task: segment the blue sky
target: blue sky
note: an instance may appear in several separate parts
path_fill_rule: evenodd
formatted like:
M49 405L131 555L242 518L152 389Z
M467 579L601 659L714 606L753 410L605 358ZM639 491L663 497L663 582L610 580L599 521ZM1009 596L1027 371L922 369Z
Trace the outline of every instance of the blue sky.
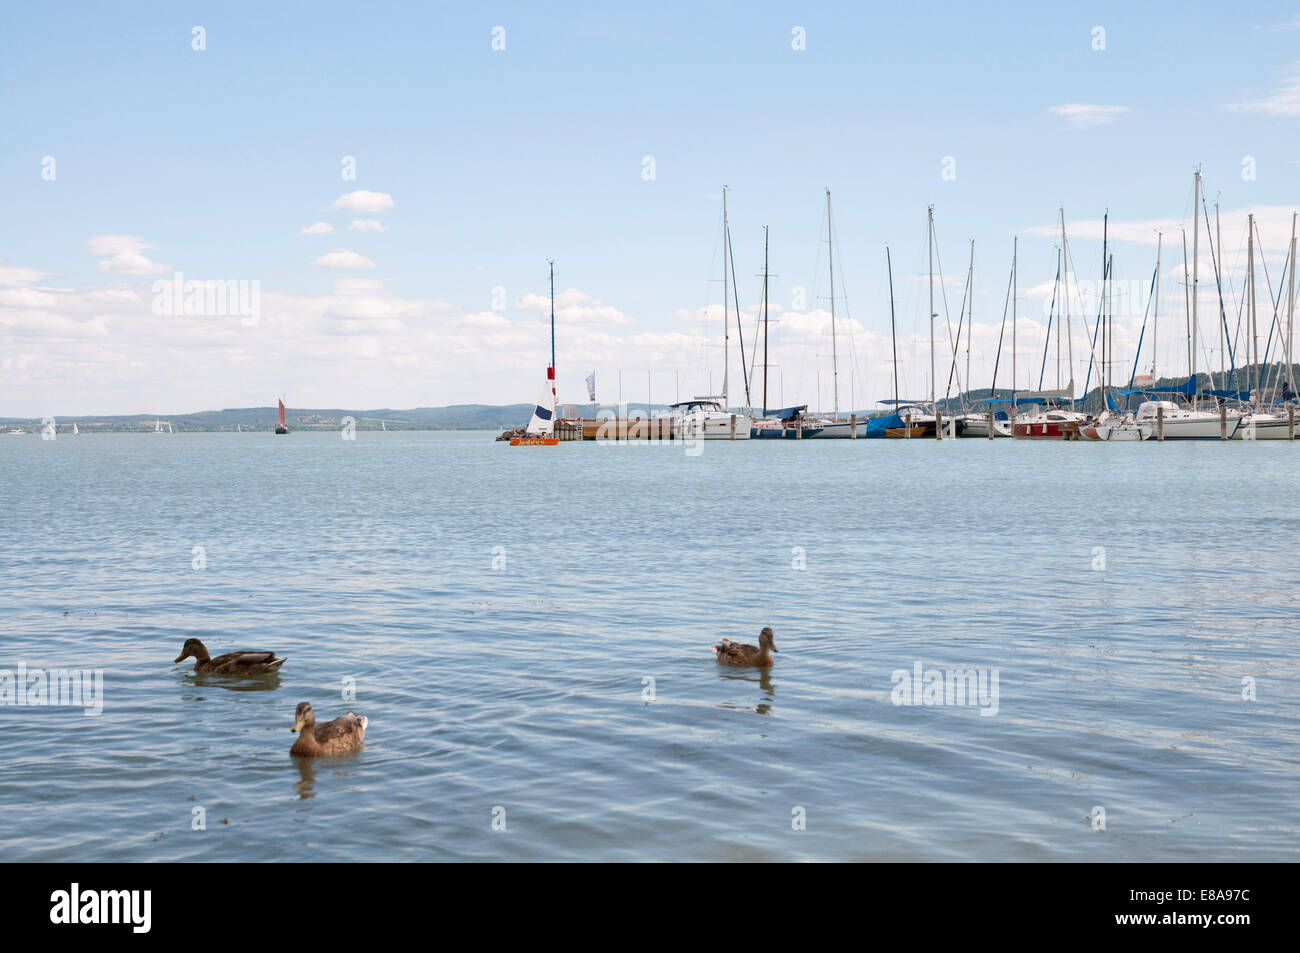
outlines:
M1222 201L1226 272L1244 273L1245 211L1257 211L1267 264L1276 284L1300 188L1300 4L1002 5L993 13L955 4L809 9L797 4L671 4L614 15L594 4L469 6L313 4L102 4L6 9L0 38L0 174L7 202L0 220L0 414L164 413L268 403L281 391L297 406L380 407L531 400L550 354L539 301L552 257L563 302L558 359L562 401L585 398L582 378L596 369L601 400L614 400L621 369L627 398L644 400L647 370L660 400L721 380L720 320L699 320L704 307L721 304L720 191L727 184L741 306L757 304L764 224L771 227L772 300L781 314L773 343L785 400L829 404L830 347L825 297L824 188L834 192L838 304L842 388L861 408L886 395L889 321L883 246L892 246L906 389L928 389L925 289L925 206L932 203L954 321L972 238L977 262L972 383L988 386L1014 234L1021 236L1022 368L1041 360L1041 324L1059 242L1046 232L1064 205L1079 279L1097 279L1102 257L1094 223L1111 210L1118 278L1145 284L1155 265L1154 229L1166 228L1163 272L1191 214L1192 170L1201 164L1210 201ZM262 315L254 328L231 316L164 316L151 312L151 283L181 270L186 278L259 281ZM1185 372L1185 341L1162 332L1160 369ZM1135 306L1116 334L1128 362L1143 314ZM1214 311L1211 264L1203 239L1201 311ZM1182 286L1162 278L1161 310L1182 309ZM343 156L355 157L356 179L341 177ZM318 221L335 227L328 235L299 234ZM192 49L194 26L203 26L206 49ZM803 27L807 49L792 49L794 28ZM1217 363L1217 341L1205 340L1206 359Z

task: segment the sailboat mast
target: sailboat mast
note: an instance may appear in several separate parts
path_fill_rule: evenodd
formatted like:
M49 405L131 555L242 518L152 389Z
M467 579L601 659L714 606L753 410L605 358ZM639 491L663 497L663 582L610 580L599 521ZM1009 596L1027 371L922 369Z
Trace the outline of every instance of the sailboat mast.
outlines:
M834 418L838 419L839 415L838 392L838 368L837 351L834 286L833 255L833 241L831 219L831 195L830 190L826 188L828 249L828 258L830 285L830 295L833 373L833 404Z
M1288 304L1288 316L1286 342L1286 382L1291 385L1291 390L1294 390L1293 376L1293 330L1295 303L1295 277L1297 244L1296 233L1297 213L1293 212L1292 234L1290 248L1290 262Z
M1221 317L1219 321L1220 351L1220 387L1227 388L1227 369L1226 364L1227 356L1227 339L1226 320ZM1217 275L1222 276L1224 259L1221 231L1219 203L1216 199L1215 207L1216 249L1218 260ZM1219 278L1220 308L1222 313L1222 282Z
M1016 417L1017 357L1017 309L1018 287L1017 265L1018 247L1018 236L1013 238L1012 293L1013 340L1012 351L1012 376L1011 403L1009 413L1010 420L1014 423Z
M1253 346L1252 357L1255 399L1259 399L1261 395L1259 392L1260 378L1258 363L1258 337L1256 319L1256 286L1254 270L1254 219L1253 214L1248 214L1248 286L1247 290L1249 305L1250 326Z
M1159 280L1160 276L1162 241L1162 233L1158 232L1156 269L1153 305L1152 358L1152 371L1153 385L1157 379L1157 367L1158 353L1157 349L1158 337Z
M768 397L768 332L769 328L768 305L769 270L768 253L768 227L764 226L765 239L764 244L763 308L764 344L763 408L763 417L767 415Z
M1188 258L1185 228L1182 228L1182 242L1184 262L1185 319L1186 327L1186 333L1189 346L1188 360L1189 368L1191 363L1190 344L1191 337L1190 332L1190 280L1188 268Z
M1189 352L1190 376L1195 383L1196 376L1196 345L1198 337L1198 319L1199 223L1201 172L1199 167L1195 173L1193 219L1194 217L1194 233L1192 263L1193 272L1191 298L1191 338ZM1199 391L1199 387L1194 383L1194 394ZM1194 405L1196 399L1194 395L1193 399Z
M892 262L889 247L886 245L887 259L887 267L889 279L891 324L891 337L893 364L894 402L895 413L897 412L899 399L898 380L898 371L894 291L892 280Z
M1064 287L1063 320L1065 325L1067 337L1067 359L1069 367L1069 381L1073 406L1073 376L1074 366L1073 361L1072 328L1070 321L1070 261L1063 206L1060 211L1062 242L1062 257L1064 264Z
M968 396L971 389L970 368L971 355L970 351L971 339L973 335L973 306L974 288L973 279L974 239L971 239L970 258L968 272L969 304L967 313L966 358L966 365L967 375L965 381L965 391ZM963 407L968 410L967 400L963 398Z
M1099 379L1101 387L1102 407L1103 414L1110 408L1107 400L1106 361L1106 337L1107 327L1105 319L1105 305L1108 300L1107 295L1108 282L1110 277L1110 261L1108 249L1108 208L1104 216L1103 231L1103 276L1101 318L1101 363L1099 369Z
M933 239L933 205L928 207L928 239L929 285L930 355L931 412L937 411L936 394L934 322L937 315L934 310Z
M555 315L554 304L555 300L554 281L554 260L548 260L550 275L550 310L551 332L551 363L548 376L552 395L552 408L553 420L557 407L556 376L555 322Z
M727 212L727 187L723 186L723 262L724 318L724 371L722 392L724 412L729 408L728 391L729 357L729 312L728 289L728 253L729 231Z

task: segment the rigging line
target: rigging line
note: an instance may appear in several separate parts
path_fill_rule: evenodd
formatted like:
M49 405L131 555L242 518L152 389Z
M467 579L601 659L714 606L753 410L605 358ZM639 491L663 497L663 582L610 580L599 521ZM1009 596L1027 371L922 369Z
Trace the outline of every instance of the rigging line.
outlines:
M1150 316L1158 268L1158 264L1153 272L1151 285L1149 290L1147 306L1134 359L1133 367L1131 373L1128 388L1133 389L1138 365L1148 317Z
M752 407L749 377L746 373L743 333L743 327L741 323L741 312L736 287L734 257L734 246L731 241L729 225L727 231L727 239L728 257L730 261L733 293L732 298L736 308L736 317L740 351L742 375L745 390L747 411Z
M959 320L956 339L952 361L950 365L950 373L945 394L945 401L950 398L953 379L956 369L961 340L962 330L965 313L971 282L971 275L968 270L968 275L963 287L963 296L959 313Z
M1057 295L1060 284L1062 256L1058 253L1056 274L1051 302L1049 309L1049 320L1047 325L1043 356L1040 368L1040 378L1038 389L1042 391L1045 372L1045 366L1050 347L1052 326Z
M1263 366L1268 367L1268 356L1270 352L1275 329L1277 329L1280 337L1280 308L1282 293L1282 288L1285 283L1288 267L1290 263L1290 250L1288 249L1286 261L1280 278L1277 295L1273 296L1266 261L1263 256L1262 247L1262 237L1258 228L1258 223L1256 219L1255 228L1257 244L1260 248L1261 262L1264 269L1266 287L1269 291L1273 309L1273 313L1263 357ZM1270 374L1269 388L1275 389L1276 384L1275 375L1281 371L1280 366Z
M949 346L952 350L955 362L957 351L954 341L950 317L950 312L946 296L946 289L943 275L937 230L934 230L935 261L939 269L940 289L944 310L944 314ZM959 390L961 386L960 374L957 379ZM945 402L949 399L946 393Z
M990 398L996 397L996 382L1003 342L1007 313L1009 309L1012 289L1013 273L1009 271L1008 281L1001 326L992 381L990 389Z
M1212 252L1212 263L1215 269L1216 283L1220 290L1221 308L1225 345L1228 351L1230 369L1229 376L1230 383L1227 389L1237 389L1237 371L1235 363L1235 356L1240 347L1240 336L1243 326L1243 320L1246 304L1246 297L1244 285L1241 299L1237 302L1237 326L1234 332L1229 335L1226 312L1223 308L1221 274L1218 259L1222 254L1221 249L1217 257L1213 252L1213 244L1211 244ZM1208 210L1206 215L1208 231Z
M1216 287L1218 295L1224 334L1224 341L1228 348L1231 371L1231 379L1235 388L1235 357L1232 345L1233 341L1228 338L1228 329L1224 304L1221 274L1218 258L1223 254L1221 248L1216 252L1213 238L1214 234L1210 228L1208 213L1208 205L1204 211L1208 241L1215 273ZM1210 354L1206 354L1207 367L1211 367Z

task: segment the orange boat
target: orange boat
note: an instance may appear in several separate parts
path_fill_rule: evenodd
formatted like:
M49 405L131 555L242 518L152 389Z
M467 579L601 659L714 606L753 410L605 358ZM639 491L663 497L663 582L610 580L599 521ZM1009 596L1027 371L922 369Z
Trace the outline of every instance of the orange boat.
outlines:
M922 426L887 428L884 433L887 438L918 438L924 435L926 428Z

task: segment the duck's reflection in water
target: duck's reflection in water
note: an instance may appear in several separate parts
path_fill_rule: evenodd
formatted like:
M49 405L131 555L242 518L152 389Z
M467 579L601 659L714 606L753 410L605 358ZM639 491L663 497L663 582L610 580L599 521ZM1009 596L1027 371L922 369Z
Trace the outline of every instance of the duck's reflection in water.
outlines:
M300 799L305 800L315 796L314 788L316 780L315 765L315 759L309 758L292 758L296 765L301 779L293 785Z
M253 677L210 676L188 673L186 677L191 685L202 688L211 688L215 687L237 692L270 691L280 687L280 675L276 673Z
M766 715L770 713L772 704L774 700L775 688L772 678L772 666L754 668L741 670L733 669L720 669L719 673L722 678L728 680L735 680L757 684L761 692L760 701L754 708L755 713ZM737 709L747 707L728 702L723 702L722 707Z

